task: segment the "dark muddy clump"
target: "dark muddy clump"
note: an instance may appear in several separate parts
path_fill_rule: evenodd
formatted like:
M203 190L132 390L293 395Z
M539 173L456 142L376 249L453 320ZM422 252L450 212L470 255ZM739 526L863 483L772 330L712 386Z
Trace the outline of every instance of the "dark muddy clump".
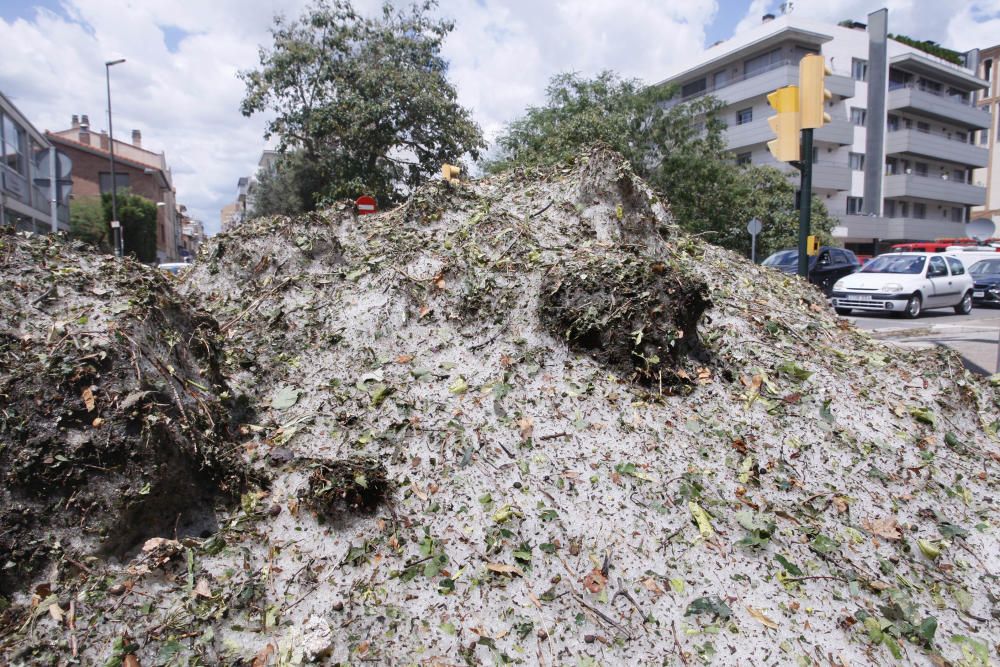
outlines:
M369 457L350 457L350 458L327 461L317 460L312 462L307 489L302 500L319 514L329 518L336 518L348 512L365 512L373 510L390 499L393 487L385 467L380 461Z
M631 377L648 386L672 386L686 383L690 375L684 367L691 361L705 362L707 357L699 342L696 325L709 304L706 285L699 279L682 273L671 265L618 251L582 252L569 256L566 262L548 276L542 288L540 314L543 322L552 333L567 341L571 348L583 352L627 377Z
M199 533L213 529L213 507L217 499L232 494L243 484L245 470L230 441L228 412L218 397L226 388L218 369L215 321L187 307L160 273L131 261L117 262L53 238L21 236L8 229L0 233L0 250L5 258L0 273L0 414L0 550L7 565L0 576L0 593L22 591L49 563L93 553L122 555L150 536Z

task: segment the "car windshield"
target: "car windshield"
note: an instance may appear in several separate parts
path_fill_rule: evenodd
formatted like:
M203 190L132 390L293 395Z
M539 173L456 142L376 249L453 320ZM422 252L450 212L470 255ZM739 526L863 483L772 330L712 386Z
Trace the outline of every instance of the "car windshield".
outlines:
M911 274L915 275L922 273L926 260L924 256L902 255L882 255L868 262L861 268L861 272L868 273Z
M763 261L763 265L768 266L779 266L793 264L797 263L798 257L798 252L795 250L788 250L776 252Z
M982 276L994 274L1000 274L1000 259L991 259L977 262L970 267L969 273L974 276Z

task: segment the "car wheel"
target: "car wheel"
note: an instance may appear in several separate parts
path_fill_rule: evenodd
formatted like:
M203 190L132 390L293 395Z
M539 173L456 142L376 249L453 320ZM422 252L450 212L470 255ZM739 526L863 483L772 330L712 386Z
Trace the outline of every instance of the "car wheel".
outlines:
M839 308L835 308L835 312L839 315L844 316L850 315L853 309L849 308L843 308L837 307Z
M962 299L954 308L955 313L961 315L969 315L973 306L971 293L967 292Z
M914 294L908 299L903 315L909 319L915 319L919 317L922 309L922 300L920 294Z

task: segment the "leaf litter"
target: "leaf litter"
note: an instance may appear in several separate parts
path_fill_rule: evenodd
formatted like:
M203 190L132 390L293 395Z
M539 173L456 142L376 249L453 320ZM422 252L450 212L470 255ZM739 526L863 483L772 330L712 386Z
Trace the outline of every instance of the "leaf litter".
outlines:
M215 532L179 541L181 550L149 573L132 577L125 562L93 557L86 567L27 580L10 596L1 648L10 661L61 660L71 649L91 663L132 656L141 664L195 663L296 664L312 660L398 664L883 664L894 661L971 665L995 661L998 642L997 433L1000 423L996 387L966 372L953 352L888 347L834 317L815 289L680 233L663 201L613 152L597 146L566 165L458 183L429 182L397 209L358 218L346 202L309 216L252 220L210 241L177 289L218 322L226 399L241 407L234 444L259 485L245 490L237 507L219 506ZM49 614L48 596L74 604L73 628ZM78 383L71 398L87 408Z

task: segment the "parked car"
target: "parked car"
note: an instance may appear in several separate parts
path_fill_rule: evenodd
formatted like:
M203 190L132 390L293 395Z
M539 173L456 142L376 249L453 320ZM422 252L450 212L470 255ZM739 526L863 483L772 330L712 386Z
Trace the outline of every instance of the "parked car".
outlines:
M162 263L157 265L158 268L174 275L178 275L182 271L188 268L192 265L189 263L175 262L177 263Z
M901 313L908 318L917 318L924 309L951 307L959 314L971 313L973 301L973 280L961 262L953 256L924 252L883 254L870 261L858 272L837 281L832 290L831 303L839 315L848 315L854 310L876 311Z
M984 259L973 264L968 270L974 281L973 294L973 301L975 305L1000 304L1000 257L996 258Z
M820 287L828 296L833 285L837 280L858 270L862 265L853 252L845 249L822 246L817 255L809 257L808 280L812 283ZM763 265L775 268L785 273L794 274L798 271L798 251L794 249L789 249L776 252L763 261Z

